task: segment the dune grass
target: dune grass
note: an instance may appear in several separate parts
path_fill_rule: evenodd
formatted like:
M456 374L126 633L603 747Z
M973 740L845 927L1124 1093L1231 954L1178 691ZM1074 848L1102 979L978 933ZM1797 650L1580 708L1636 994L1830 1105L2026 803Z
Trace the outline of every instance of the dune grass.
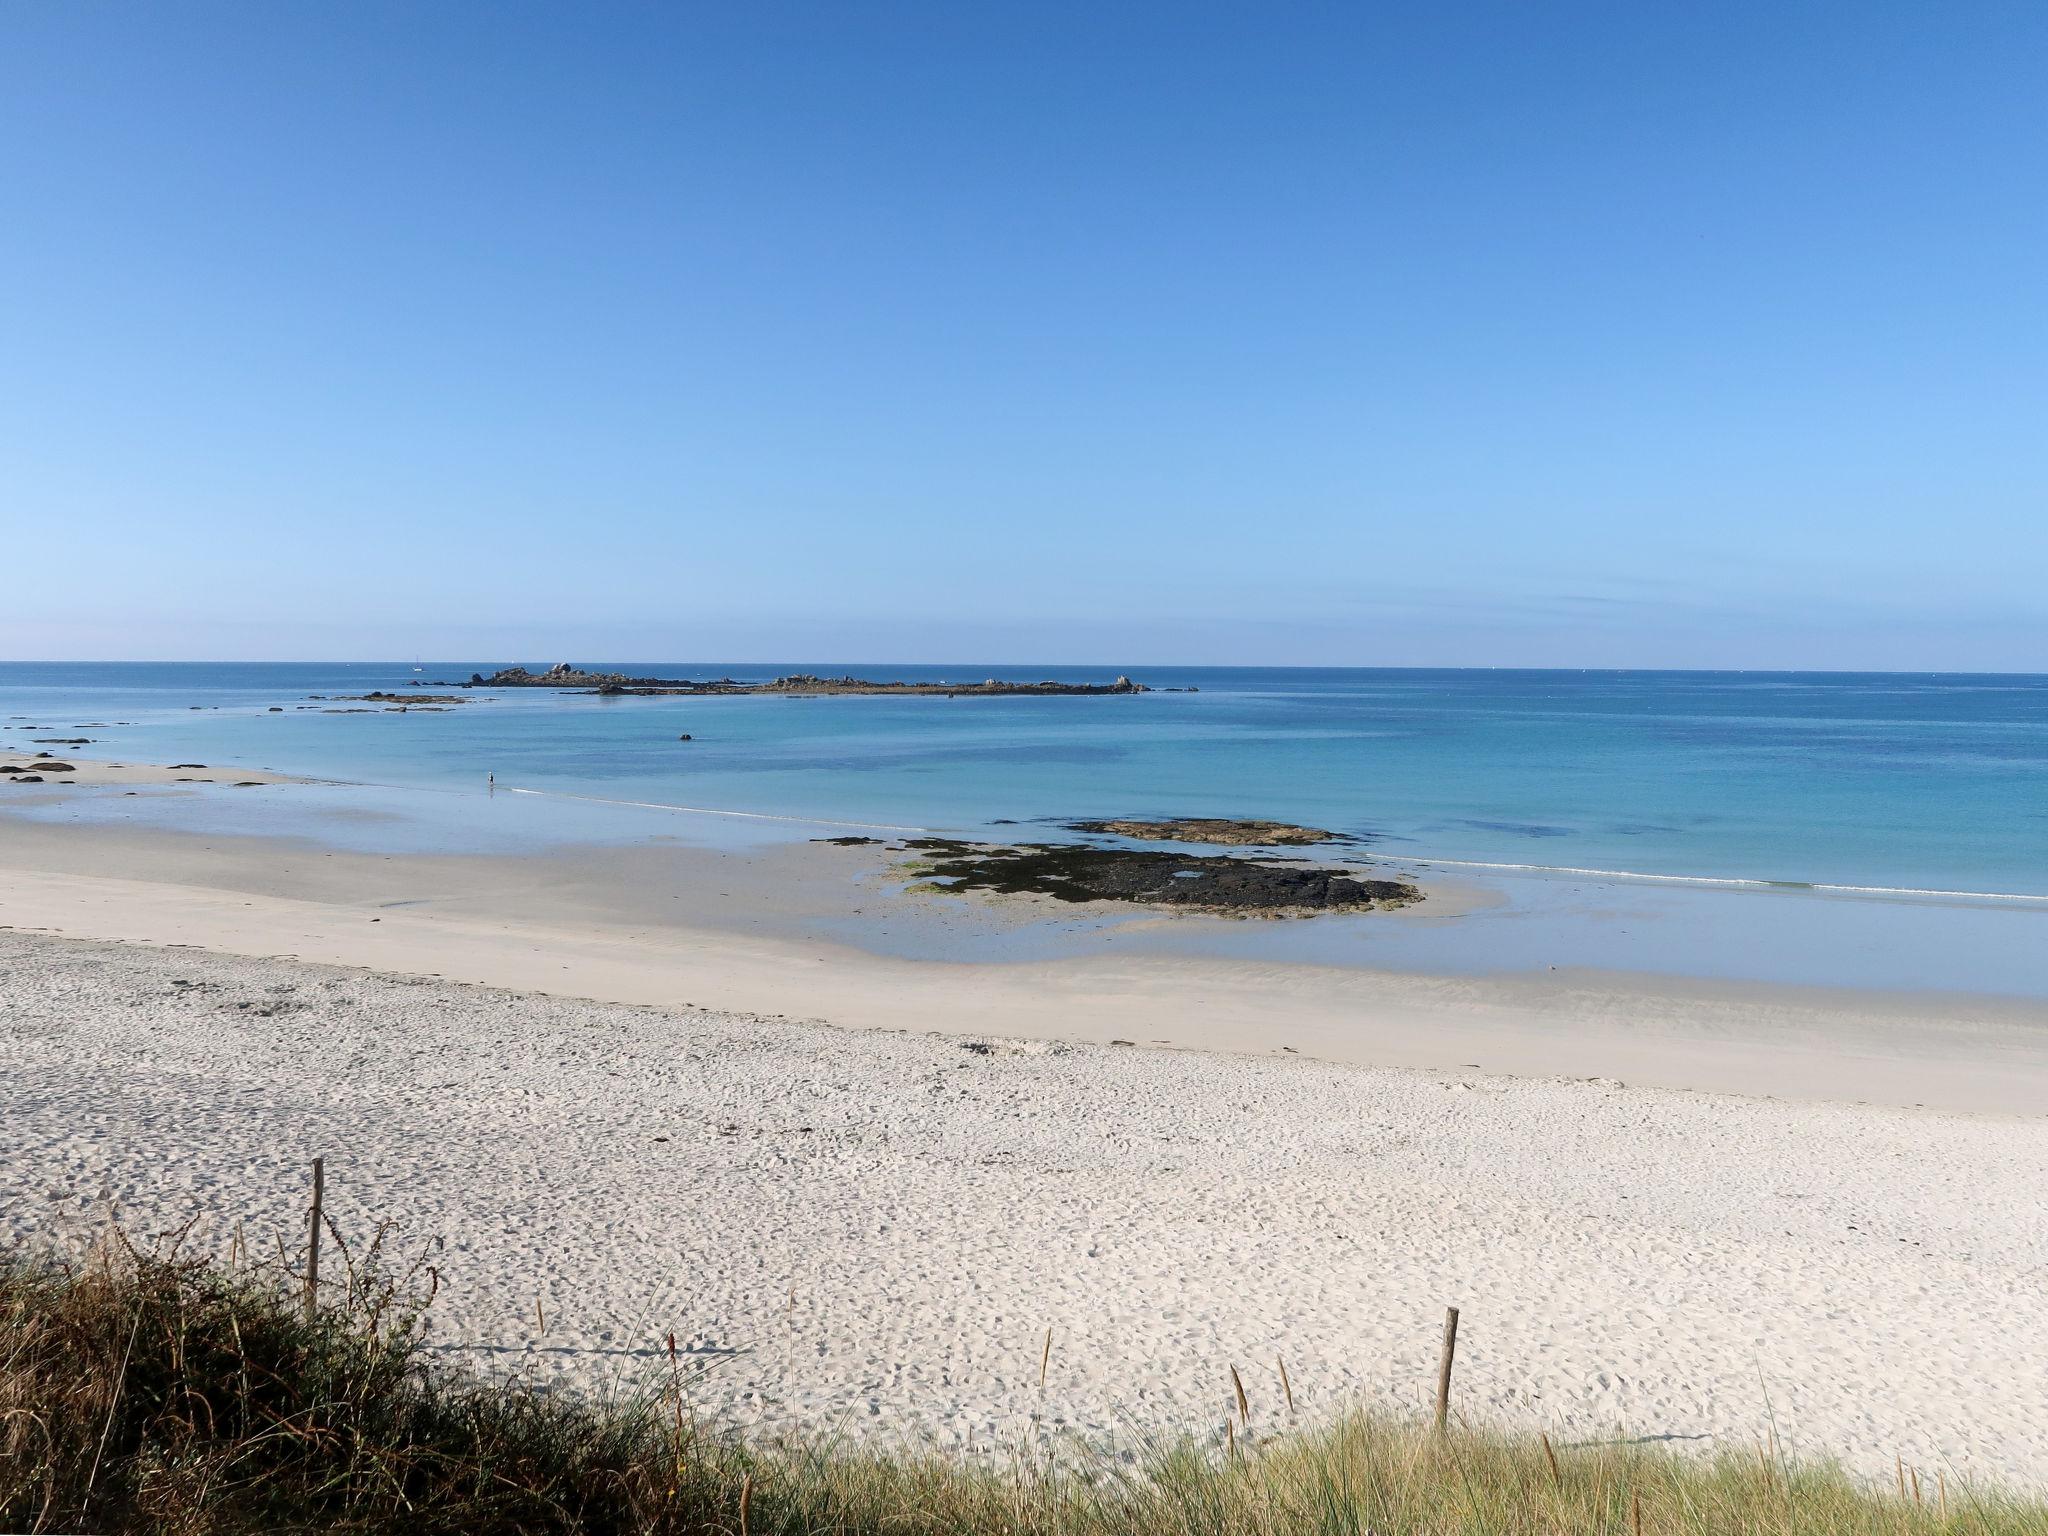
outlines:
M376 1250L349 1256L331 1303L309 1320L283 1269L211 1264L120 1244L74 1264L0 1257L0 1530L234 1533L289 1531L687 1533L1065 1536L1214 1536L1244 1532L1457 1536L1580 1533L1757 1533L1761 1536L2048 1532L2048 1505L1923 1475L1900 1488L1863 1486L1830 1466L1794 1465L1765 1451L1707 1461L1633 1444L1560 1447L1548 1441L1359 1416L1304 1432L1274 1432L1247 1417L1221 1452L1192 1442L1160 1447L1133 1462L1072 1452L994 1466L833 1446L753 1447L694 1422L680 1369L665 1388L616 1404L542 1392L519 1380L487 1382L438 1362L419 1342L420 1309L431 1298L432 1272L385 1276Z

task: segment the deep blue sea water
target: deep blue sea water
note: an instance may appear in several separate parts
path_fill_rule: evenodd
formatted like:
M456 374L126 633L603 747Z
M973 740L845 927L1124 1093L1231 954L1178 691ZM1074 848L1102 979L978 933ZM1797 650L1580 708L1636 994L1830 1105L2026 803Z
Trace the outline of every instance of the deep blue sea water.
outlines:
M842 822L974 831L995 822L1125 814L1267 816L1365 834L1399 857L1697 877L2048 896L2048 676L1984 675L1044 667L608 662L578 663L661 676L763 678L794 670L918 679L1110 680L1121 669L1156 687L1200 690L1089 698L593 698L546 691L477 692L450 714L323 714L307 697L464 678L499 661L380 664L0 664L0 741L15 746L37 735L94 736L84 755L251 766L409 790L475 792L490 772L504 789Z

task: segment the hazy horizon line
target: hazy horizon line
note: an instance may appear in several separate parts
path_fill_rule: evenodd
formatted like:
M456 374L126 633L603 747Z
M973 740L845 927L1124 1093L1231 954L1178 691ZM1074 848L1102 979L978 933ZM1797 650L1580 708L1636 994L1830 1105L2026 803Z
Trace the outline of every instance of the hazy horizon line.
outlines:
M617 670L634 667L723 668L827 667L1000 669L1057 671L1061 668L1129 672L1148 667L1189 671L1472 672L1561 673L1973 677L2048 679L2048 671L1997 669L1761 666L1657 666L1382 663L1227 663L1154 660L1149 661L1057 662L966 660L935 662L785 657L773 660L729 658L612 659L576 664L579 670ZM0 657L0 666L355 666L372 667L479 666L475 658L429 662L418 659L363 657L238 658L230 657L128 658ZM491 664L498 668L531 664L516 660Z

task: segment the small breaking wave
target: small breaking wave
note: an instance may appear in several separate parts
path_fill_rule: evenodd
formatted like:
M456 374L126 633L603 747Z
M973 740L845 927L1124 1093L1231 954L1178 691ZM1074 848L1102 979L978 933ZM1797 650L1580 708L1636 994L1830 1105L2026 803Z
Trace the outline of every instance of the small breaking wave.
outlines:
M584 795L565 791L545 790L495 784L493 792L621 807L658 810L691 814L811 826L908 833L925 833L932 829L919 826L871 823L809 816L748 812L737 810Z
M1743 877L1718 877L1495 861L1465 860L1418 856L1412 862L1425 866L1553 875L1568 875L1619 881L1709 887L2007 903L2048 905L2048 894L1977 891L1934 888L1901 887Z

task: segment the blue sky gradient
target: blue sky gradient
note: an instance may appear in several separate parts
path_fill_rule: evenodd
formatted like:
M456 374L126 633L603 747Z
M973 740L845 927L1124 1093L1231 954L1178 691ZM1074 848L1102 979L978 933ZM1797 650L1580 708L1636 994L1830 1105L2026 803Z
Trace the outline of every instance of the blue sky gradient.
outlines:
M1855 667L2048 671L2048 16L2042 5L1243 5L69 4L0 7L0 550L0 657L579 656L1244 663Z

